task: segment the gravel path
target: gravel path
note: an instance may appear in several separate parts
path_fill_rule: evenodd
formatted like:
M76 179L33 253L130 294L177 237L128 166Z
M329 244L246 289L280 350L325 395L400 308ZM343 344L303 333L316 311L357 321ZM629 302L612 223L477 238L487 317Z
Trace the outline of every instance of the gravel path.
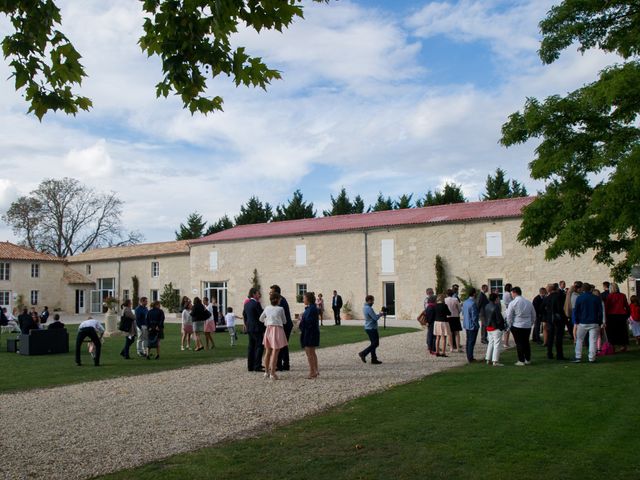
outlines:
M454 353L447 359L425 355L424 331L382 338L379 353L383 365L362 364L356 354L367 342L320 349L318 355L321 374L317 380L306 380L307 366L303 353L292 354L293 371L284 373L278 381L265 380L261 374L247 372L245 359L139 376L121 378L19 393L0 395L0 479L81 479L140 465L175 454L214 444L221 441L256 435L273 427L323 410L355 398L465 363L464 353ZM121 445L137 445L141 439L153 439L153 452L136 452Z

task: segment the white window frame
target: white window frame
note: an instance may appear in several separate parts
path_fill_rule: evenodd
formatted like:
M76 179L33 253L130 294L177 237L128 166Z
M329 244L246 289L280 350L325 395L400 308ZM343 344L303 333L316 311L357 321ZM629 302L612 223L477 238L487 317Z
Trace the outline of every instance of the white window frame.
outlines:
M503 257L502 232L486 232L485 240L486 246L486 257Z
M31 306L32 305L38 305L39 295L39 291L37 290L31 290L30 295Z
M160 299L159 289L150 289L149 300L150 303L155 301L159 301Z
M504 292L504 280L501 278L490 278L492 279L488 279L489 290L492 294L497 286L498 290L499 288L499 294L501 299ZM499 286L498 284L499 281Z
M296 301L299 296L304 296L304 295L308 290L308 284L306 283L296 283Z
M40 264L38 263L32 263L31 266L31 278L38 278L40 277L39 272L40 274Z
M219 266L218 257L218 251L212 251L210 252L209 253L209 271L217 271Z
M154 278L158 278L159 276L160 270L159 261L152 261L151 264L151 277Z
M3 290L1 291L0 292L0 307L8 307L8 311L11 304L11 291L7 290Z
M0 280L4 280L9 281L10 279L10 274L11 266L10 262L0 262Z
M130 299L130 290L128 289L123 289L122 294L122 302L124 302L129 299Z
M296 266L306 266L307 264L307 252L306 245L296 245L295 249L296 249L295 253L296 259Z
M381 261L381 273L386 274L391 274L395 273L395 244L394 239L382 239L381 242L381 251L380 255Z

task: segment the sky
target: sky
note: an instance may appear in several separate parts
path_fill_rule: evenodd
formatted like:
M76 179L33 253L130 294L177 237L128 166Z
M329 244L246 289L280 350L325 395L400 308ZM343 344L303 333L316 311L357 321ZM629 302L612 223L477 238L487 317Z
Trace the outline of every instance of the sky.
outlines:
M529 177L528 164L535 156L535 141L507 149L499 145L501 127L510 114L522 108L527 97L562 95L594 80L598 72L613 60L599 50L581 54L572 46L553 65L543 65L537 54L540 39L538 23L557 0L333 0L328 4L305 3L305 17L282 32L253 32L242 28L233 40L283 74L266 91L236 86L226 77L210 81L210 93L224 97L224 112L191 115L176 97L155 98L155 84L162 79L159 59L146 57L137 44L144 19L140 2L129 0L57 0L62 12L62 30L80 52L88 76L78 92L93 99L93 109L73 116L49 112L40 123L14 88L6 61L0 61L0 214L18 197L30 193L45 178L73 177L98 191L115 191L124 204L122 219L125 229L142 231L145 241L169 241L190 213L197 212L211 223L227 213L232 218L252 195L273 205L285 203L298 188L320 214L343 186L352 198L359 193L369 206L380 193L395 198L410 192L417 198L452 181L460 185L468 201L480 200L487 176L500 167L534 193L545 186ZM17 241L9 226L0 223L0 240ZM8 30L6 19L0 18L1 33Z

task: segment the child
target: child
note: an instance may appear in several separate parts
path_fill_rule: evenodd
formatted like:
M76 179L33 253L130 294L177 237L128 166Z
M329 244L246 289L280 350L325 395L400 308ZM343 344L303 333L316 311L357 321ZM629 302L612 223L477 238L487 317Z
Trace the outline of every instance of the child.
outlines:
M640 303L636 295L632 295L630 298L630 317L629 322L631 326L633 336L634 336L638 345L640 345Z
M233 313L233 307L228 307L226 312L225 319L227 330L230 336L230 343L232 347L236 345L237 337L235 330L235 321L236 317Z

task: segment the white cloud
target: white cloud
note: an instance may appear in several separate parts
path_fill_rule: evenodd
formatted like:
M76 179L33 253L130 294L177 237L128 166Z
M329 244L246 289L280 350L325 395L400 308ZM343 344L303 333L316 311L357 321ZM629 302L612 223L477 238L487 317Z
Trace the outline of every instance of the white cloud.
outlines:
M112 173L113 161L107 150L106 139L100 139L97 143L87 148L78 150L73 148L66 156L63 163L69 171L74 172L74 176L80 176L86 178L95 178L104 177Z
M10 206L12 202L16 200L19 195L18 189L12 180L0 178L0 212L5 212Z

